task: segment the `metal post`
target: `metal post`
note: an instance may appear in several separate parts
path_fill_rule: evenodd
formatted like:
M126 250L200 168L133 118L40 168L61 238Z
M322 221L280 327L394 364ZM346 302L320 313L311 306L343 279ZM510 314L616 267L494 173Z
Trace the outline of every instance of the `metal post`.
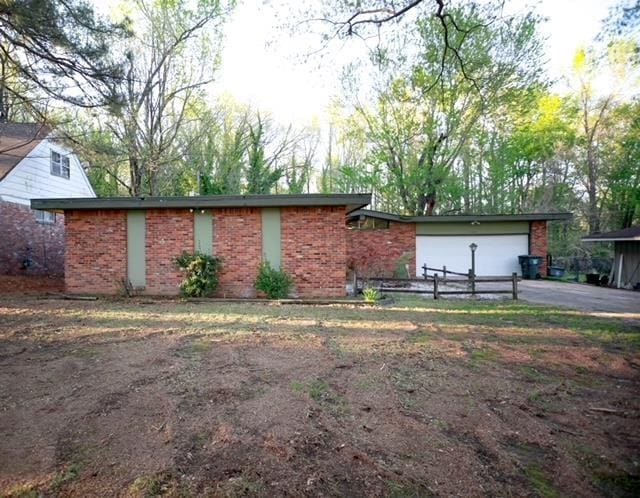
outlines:
M353 274L353 295L356 296L358 295L357 273L354 269Z
M518 292L517 277L517 273L513 271L512 276L512 296L513 300L518 300Z
M438 285L438 275L436 274L434 274L434 288L433 286L434 292L434 300L436 300L439 298Z
M475 252L478 246L474 243L473 243L469 246L471 250L471 264L472 264L470 272L471 276L472 295L475 295L475 273L476 275L475 268Z
M447 278L447 270L445 265L443 265L443 282L446 282Z

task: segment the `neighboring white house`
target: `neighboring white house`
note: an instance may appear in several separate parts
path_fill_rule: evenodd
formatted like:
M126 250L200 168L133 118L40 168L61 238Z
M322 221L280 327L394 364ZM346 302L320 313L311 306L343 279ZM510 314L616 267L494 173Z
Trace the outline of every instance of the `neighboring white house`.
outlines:
M29 123L0 123L0 235L0 274L32 273L51 274L62 274L64 261L64 215L30 210L30 199L40 198L97 197L76 155L56 139L50 128L45 125Z
M0 200L28 205L31 198L97 197L77 157L72 151L53 140L53 134L47 126L31 124L2 123L0 127Z

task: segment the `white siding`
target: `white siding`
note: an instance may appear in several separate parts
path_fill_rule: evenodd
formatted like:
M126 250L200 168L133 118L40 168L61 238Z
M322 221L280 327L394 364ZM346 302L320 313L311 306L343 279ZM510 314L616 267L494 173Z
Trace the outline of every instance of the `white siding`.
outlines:
M0 196L2 200L24 204L29 204L30 199L39 198L95 197L96 196L76 156L69 150L56 144L46 138L37 146L0 181ZM69 179L56 176L51 174L51 166L50 161L51 149L63 155L68 156L70 160L70 175Z

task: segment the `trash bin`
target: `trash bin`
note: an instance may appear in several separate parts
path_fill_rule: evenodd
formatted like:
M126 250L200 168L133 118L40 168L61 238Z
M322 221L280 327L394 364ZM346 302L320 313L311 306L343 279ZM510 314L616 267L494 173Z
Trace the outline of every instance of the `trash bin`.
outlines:
M542 262L543 258L539 256L529 255L521 255L518 257L522 272L523 279L536 279L541 277L538 270L539 266Z

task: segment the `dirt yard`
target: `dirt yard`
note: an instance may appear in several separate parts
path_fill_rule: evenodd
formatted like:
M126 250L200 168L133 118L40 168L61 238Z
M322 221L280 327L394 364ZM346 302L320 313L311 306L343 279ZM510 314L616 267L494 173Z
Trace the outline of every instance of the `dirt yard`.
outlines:
M403 300L381 308L207 303L141 300L70 301L24 297L0 297L0 495L11 496L538 496L638 496L640 489L640 327L638 323L521 303Z

